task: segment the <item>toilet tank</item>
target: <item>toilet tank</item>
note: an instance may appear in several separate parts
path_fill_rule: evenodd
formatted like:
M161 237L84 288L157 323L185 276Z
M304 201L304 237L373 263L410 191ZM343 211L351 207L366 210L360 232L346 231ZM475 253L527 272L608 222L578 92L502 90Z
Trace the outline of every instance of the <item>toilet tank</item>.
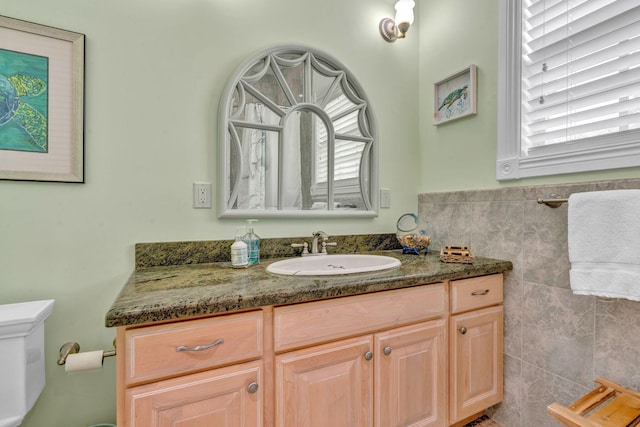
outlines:
M45 386L44 341L44 321L50 314L53 308L54 300L43 300L11 304L0 305L0 379L0 426L19 425L26 414L33 406Z

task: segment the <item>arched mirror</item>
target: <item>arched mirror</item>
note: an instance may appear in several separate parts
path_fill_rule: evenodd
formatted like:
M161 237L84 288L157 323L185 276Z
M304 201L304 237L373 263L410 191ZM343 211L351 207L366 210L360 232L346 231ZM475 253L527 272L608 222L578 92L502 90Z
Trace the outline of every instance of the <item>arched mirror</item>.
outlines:
M219 217L369 217L377 215L378 201L377 135L375 122L370 103L360 85L348 69L329 55L307 47L279 46L262 52L251 58L234 73L223 94L220 105L219 174Z

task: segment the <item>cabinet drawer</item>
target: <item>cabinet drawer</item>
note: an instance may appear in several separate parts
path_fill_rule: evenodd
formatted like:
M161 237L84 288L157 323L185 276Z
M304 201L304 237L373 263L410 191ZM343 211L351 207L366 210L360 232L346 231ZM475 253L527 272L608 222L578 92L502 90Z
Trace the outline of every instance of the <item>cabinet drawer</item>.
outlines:
M244 313L138 328L125 331L126 360L125 377L127 384L133 384L204 369L262 356L263 346L263 321L262 310Z
M330 300L298 304L274 308L274 347L276 352L361 334L398 325L425 320L443 315L445 311L445 286L441 283L436 284L348 297L338 298Z
M475 309L500 303L503 299L503 274L492 275L451 281L451 313L456 313Z

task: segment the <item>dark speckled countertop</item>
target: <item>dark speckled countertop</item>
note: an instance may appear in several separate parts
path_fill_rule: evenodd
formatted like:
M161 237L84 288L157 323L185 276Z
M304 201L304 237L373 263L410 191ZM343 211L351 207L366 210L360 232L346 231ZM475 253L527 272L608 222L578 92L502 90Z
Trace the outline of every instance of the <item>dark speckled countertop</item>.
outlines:
M193 317L273 305L287 304L394 289L502 272L513 269L510 261L476 257L474 264L441 263L437 252L426 255L402 255L400 249L379 250L385 245L372 245L373 251L366 251L361 247L353 252L364 252L395 257L401 260L401 266L380 272L338 276L310 277L274 275L266 272L266 266L278 258L262 259L260 264L246 269L232 269L228 261L185 264L160 262L141 267L138 254L148 254L149 247L136 245L136 269L113 303L105 318L106 327L122 326ZM231 241L221 241L221 246L228 247ZM264 246L269 247L270 241Z

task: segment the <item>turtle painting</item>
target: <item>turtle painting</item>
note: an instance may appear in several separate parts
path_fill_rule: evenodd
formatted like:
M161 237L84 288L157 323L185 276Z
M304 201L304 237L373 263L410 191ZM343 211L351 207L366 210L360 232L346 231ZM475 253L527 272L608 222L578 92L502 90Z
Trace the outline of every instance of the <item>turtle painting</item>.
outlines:
M0 74L0 132L2 131L2 127L10 122L14 122L22 128L29 137L30 151L35 151L46 152L48 149L47 136L47 120L45 116L34 108L28 101L29 97L35 97L45 92L47 88L46 84L41 78L25 74L17 73L7 76Z

